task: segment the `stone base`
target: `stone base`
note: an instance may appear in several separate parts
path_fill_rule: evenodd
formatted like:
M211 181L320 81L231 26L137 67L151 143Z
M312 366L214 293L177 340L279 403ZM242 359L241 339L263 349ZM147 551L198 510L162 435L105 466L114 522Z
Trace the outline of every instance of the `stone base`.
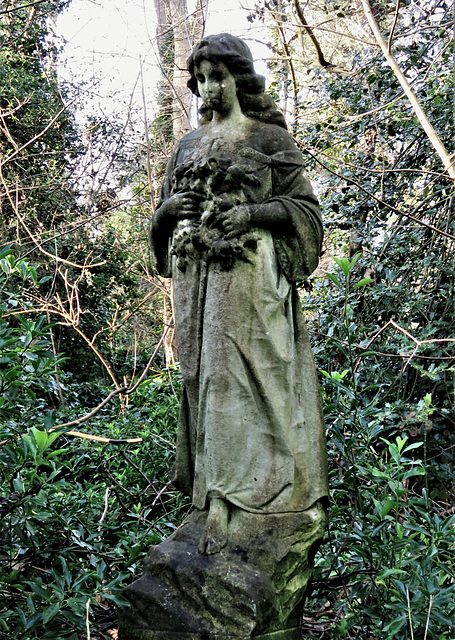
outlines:
M197 550L208 512L193 512L182 526L164 542L150 549L144 565L144 575L124 590L123 594L131 603L131 608L119 609L119 640L246 640L252 638L268 640L296 640L300 637L298 628L303 599L312 575L314 554L322 538L326 523L326 514L322 505L318 503L305 512L286 514L260 515L234 509L229 522L229 539L227 547L218 554L201 556Z

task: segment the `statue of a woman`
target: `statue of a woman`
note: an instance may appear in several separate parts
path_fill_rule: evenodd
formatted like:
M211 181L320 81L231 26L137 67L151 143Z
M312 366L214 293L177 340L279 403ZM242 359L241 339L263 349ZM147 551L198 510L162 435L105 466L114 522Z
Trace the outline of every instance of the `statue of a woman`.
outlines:
M226 33L207 37L197 45L188 61L189 88L203 100L201 126L180 140L169 164L159 203L151 222L150 237L159 273L173 278L176 336L184 384L177 439L175 485L191 496L195 509L209 510L205 532L198 548L201 553L216 553L227 544L229 513L233 507L257 514L275 514L304 511L328 495L325 439L320 396L312 354L295 286L316 268L321 248L322 228L318 203L302 170L302 158L271 98L264 93L264 78L254 72L252 54L244 42Z

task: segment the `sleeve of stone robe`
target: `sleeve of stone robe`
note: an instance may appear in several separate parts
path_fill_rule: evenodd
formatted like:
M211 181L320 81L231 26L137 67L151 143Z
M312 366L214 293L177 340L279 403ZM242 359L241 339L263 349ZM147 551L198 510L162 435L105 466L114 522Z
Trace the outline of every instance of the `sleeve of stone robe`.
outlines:
M291 236L274 237L275 249L282 268L289 281L296 282L306 279L317 267L322 247L323 229L320 208L309 181L303 173L303 161L301 153L297 150L293 151L286 150L275 154L272 158L273 197L269 201L277 201L286 209L294 232Z
M173 228L159 233L153 227L153 216L149 225L149 239L152 255L157 269L160 275L168 278L172 277L172 263L170 250L172 239ZM178 147L177 145L167 167L165 178L161 187L160 196L156 209L157 210L163 202L171 196L171 180L175 165L178 152Z

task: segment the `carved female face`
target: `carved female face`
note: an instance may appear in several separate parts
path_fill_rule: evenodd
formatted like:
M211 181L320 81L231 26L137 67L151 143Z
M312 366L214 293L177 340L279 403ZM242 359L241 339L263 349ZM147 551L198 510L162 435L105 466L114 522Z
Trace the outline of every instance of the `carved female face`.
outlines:
M238 102L235 79L224 62L211 62L207 60L202 60L195 68L195 75L198 85L198 91L206 106L216 112L229 115Z

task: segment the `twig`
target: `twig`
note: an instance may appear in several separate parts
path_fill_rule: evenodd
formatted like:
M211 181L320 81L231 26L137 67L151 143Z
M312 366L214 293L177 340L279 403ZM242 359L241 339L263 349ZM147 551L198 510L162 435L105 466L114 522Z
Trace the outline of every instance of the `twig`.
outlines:
M7 9L0 11L0 15L2 15L12 13L28 7L38 5L48 0L33 0L35 1L9 9Z
M16 111L20 110L23 106L27 105L31 100L32 95L30 95L25 98L23 102L18 104L17 106L10 110L5 112L0 112L0 118L4 118L13 115ZM1 11L0 14L1 16ZM16 99L17 101L17 96Z
M431 170L412 168L405 168L377 169L363 166L359 164L347 162L340 158L329 154L323 150L313 148L313 150L326 158L346 167L353 168L357 171L363 171L367 173L374 173L378 174L387 173L391 173L395 174L400 173L418 173L418 174L440 177L444 176L444 172L429 171ZM434 198L434 193L431 193L428 197L423 200L419 200L419 204L414 211L414 212L419 208L421 208L422 204ZM364 113L372 114L376 110L372 110ZM440 192L444 191L442 187L439 191Z
M424 640L426 640L429 626L430 614L433 602L434 596L432 595L430 595L429 599L430 599L428 612L427 617L426 625L425 630Z
M111 392L100 404L87 414L75 420L69 422L56 425L49 430L52 431L58 429L62 429L71 426L75 425L80 424L88 420L99 412L114 396L127 391L127 387L121 387Z
M140 437L123 439L113 439L105 437L93 435L81 432L75 431L69 431L64 434L70 436L77 437L98 442L113 444L126 444L142 442L143 438Z
M333 336L328 335L316 330L309 327L308 331L314 334L318 335L327 339L328 340L347 346L349 345L349 343ZM400 359L404 359L410 357L404 354L396 354L378 351L374 350L374 355L384 357ZM419 355L418 357L422 359L429 360L434 360L451 361L455 360L455 356L427 356ZM351 343L351 347L365 351L368 347L355 343ZM378 333L386 327L384 326ZM362 357L364 356L359 356L358 360Z
M151 507L155 506L157 502L160 498L162 494L167 488L168 486L172 484L172 481L168 481L157 494L157 495L153 501Z
M395 29L397 23L400 5L400 0L397 0L396 9L395 11L394 22L391 29L389 36L387 49L390 54L391 51L391 47L393 36Z
M124 451L119 452L125 460L132 465L145 480L148 484L148 486L153 486L153 484L140 468L140 467L133 462L127 455Z
M129 511L129 508L124 504L116 487L112 487L113 492L114 492L116 497L124 511L127 512ZM122 490L125 490L128 494L133 495L135 495L130 492L123 487L122 486L122 485L109 474L112 480L113 478L115 482Z
M91 636L90 635L90 626L89 617L90 605L91 601L90 598L89 598L86 604L86 626L87 636L87 640L90 640Z
M455 338L428 339L424 340L419 340L416 338L406 330L392 320L389 320L381 329L380 328L367 344L365 348L366 351L369 347L389 325L393 326L416 344L416 346L410 356L405 355L407 361L402 370L401 374L403 374L410 361L411 361L420 347L425 344L429 344L445 342L455 342ZM360 359L359 357L354 367L354 374L357 369Z
M85 336L86 335L70 322L70 324L89 345L93 349L104 365L114 382L117 388L108 395L100 404L87 414L77 419L64 423L52 426L51 431L77 425L87 421L95 415L115 396L123 393L128 396L135 391L145 378L169 330L169 326L165 329L156 348L155 349L138 381L131 388L125 387L120 387L115 379L109 366L90 340ZM103 442L120 443L140 442L143 438L138 438L117 440L84 434L80 432L67 432L67 435ZM48 307L43 309L25 310L18 312L14 312L1 317L39 311L47 311ZM52 309L49 312L68 318L68 314Z
M105 492L104 503L104 510L100 519L99 524L98 531L101 531L101 526L107 513L108 509L108 498L111 487L107 487Z
M163 333L159 342L156 348L139 379L134 386L130 388L124 387L118 388L110 393L101 403L90 412L81 418L62 424L56 425L50 430L54 430L82 423L86 421L95 415L116 395L123 393L127 396L134 392L145 378L151 365L157 354L169 329L168 326ZM67 435L69 435L96 441L108 443L125 443L142 442L143 438L137 438L117 440L107 438L99 436L95 436L78 432L67 432Z
M119 389L119 385L110 367L96 347L94 345L94 340L98 334L91 340L83 333L75 323L74 318L71 313L67 313L59 296L57 293L57 299L60 308L54 308L47 306L31 309L26 309L19 311L5 314L1 317L7 317L11 315L20 315L28 313L36 313L41 312L50 313L61 317L66 321L66 326L70 326L84 339L100 360L107 371L117 389ZM70 423L73 424L78 424L80 420Z
M146 104L144 84L143 75L143 67L142 56L139 57L140 69L140 73L142 93L143 109L144 118L145 136L146 147L147 161L146 167L147 173L147 179L148 183L151 202L152 207L154 207L153 196L154 191L152 183L151 160L151 148L149 134L149 128L147 116L147 109Z
M120 387L109 365L98 350L93 343L93 340L91 340L72 322L70 322L70 326L85 340L90 347L95 353L103 364L117 389L121 388Z
M105 261L88 265L80 265L61 258L44 250L40 244L33 235L32 233L19 213L19 186L17 182L15 191L16 197L14 201L4 179L2 169L3 163L0 162L0 180L5 188L5 193L7 196L12 208L15 213L19 223L22 225L35 246L40 252L56 261L84 270L88 268L102 266L107 263Z
M314 34L313 30L308 24L304 15L303 10L298 0L294 0L294 4L296 11L298 17L303 27L309 36L316 50L317 54L318 63L323 67L332 67L335 66L325 60L321 47L317 39Z
M47 238L40 238L38 245L38 248L61 237L68 235L83 227L87 226L89 222L101 217L105 216L122 205L126 205L138 195L136 193L135 196L118 201L111 206L101 211L99 211L95 214L77 223L69 223L63 231ZM34 246L20 257L23 259L36 250ZM8 194L8 190L3 193L0 193L0 197ZM22 187L23 192L27 190L27 187ZM27 246L28 242L24 242L22 246ZM143 201L139 201L139 204L143 204L145 200ZM5 187L7 189L6 184Z
M164 331L156 348L139 379L133 387L126 391L126 395L132 394L143 381L147 375L148 371L164 341L170 327L168 326Z
M17 149L10 155L5 158L1 163L0 161L0 167L6 164L10 161L17 155L30 145L37 141L39 139L49 130L62 114L70 105L76 101L76 98L74 98L65 105L59 111L43 130L37 134Z
M273 18L276 24L277 29L279 33L286 56L287 66L289 69L291 76L294 97L293 100L294 104L293 109L293 113L295 117L298 95L298 89L293 60L285 34L283 26L283 18L279 16L279 12L274 12L266 2L266 6Z
M408 218L427 228L452 240L455 240L455 236L452 235L438 228L415 217L408 213L403 212L384 201L363 187L360 183L355 180L337 172L330 168L317 158L317 156L310 152L308 148L300 141L294 137L294 140L298 146L312 157L316 162L330 173L356 186L362 191L385 207L400 215Z
M393 56L388 49L385 41L381 33L378 25L374 17L368 0L361 0L367 20L384 55L395 76L399 82L413 108L415 114L418 120L440 159L452 181L455 183L455 167L453 159L448 153L443 143L428 119L410 85Z
M167 440L161 436L155 433L153 434L153 438L156 438L162 441L168 447L175 449L175 444Z
M409 626L410 624L411 639L414 640L413 628L412 624L411 611L409 594L409 590L406 586L406 592L408 608Z

